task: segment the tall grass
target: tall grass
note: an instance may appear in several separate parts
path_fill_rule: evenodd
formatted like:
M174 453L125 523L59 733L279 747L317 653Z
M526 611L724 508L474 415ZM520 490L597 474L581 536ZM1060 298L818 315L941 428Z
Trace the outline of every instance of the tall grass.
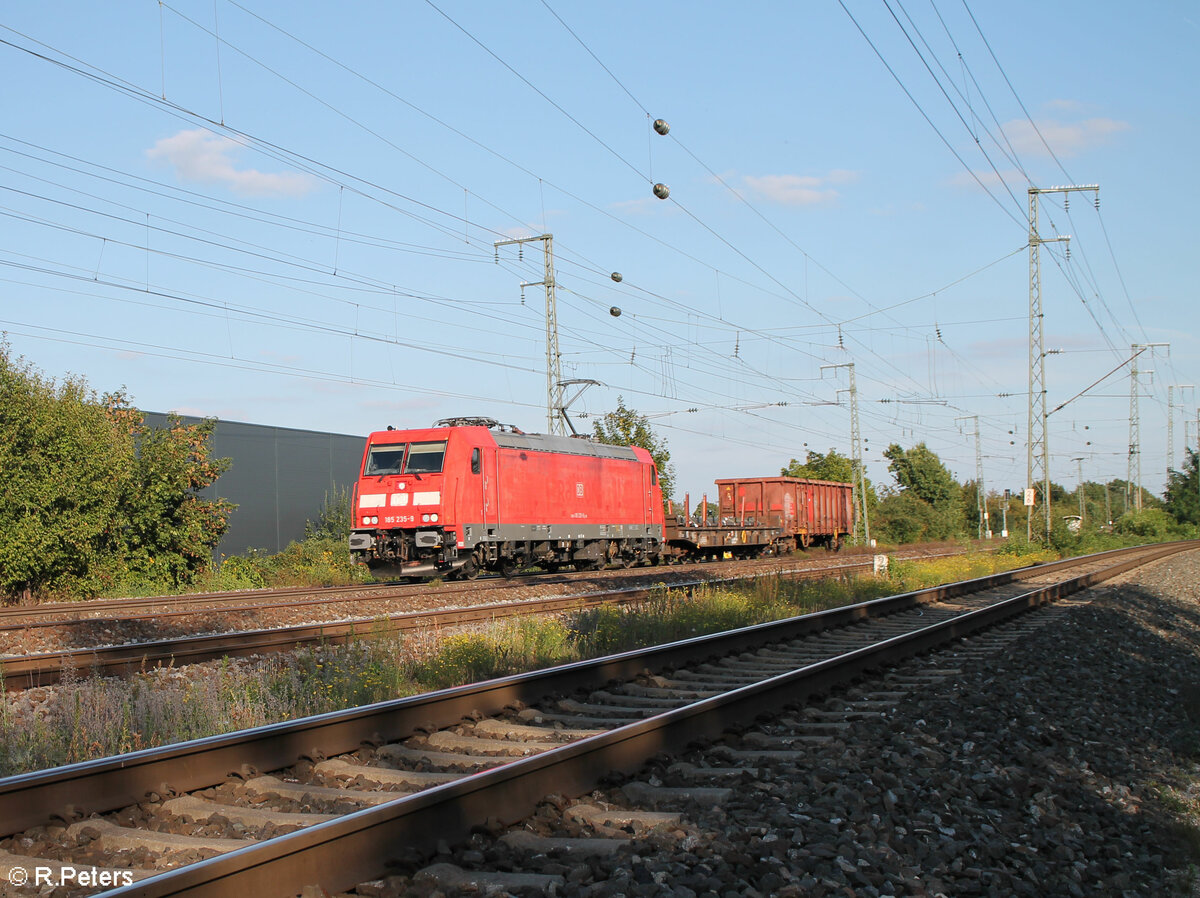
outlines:
M967 579L1031 562L1030 557L975 555L925 561L893 562L889 578L857 577L798 581L775 577L761 578L743 588L702 587L691 590L659 589L643 602L576 611L556 618L520 618L501 621L471 631L447 634L431 631L404 638L375 632L347 645L324 645L265 658L252 664L224 660L197 676L194 670L153 670L122 680L70 675L40 704L31 703L31 693L13 693L0 700L0 775L9 775L321 713L794 616L954 580Z

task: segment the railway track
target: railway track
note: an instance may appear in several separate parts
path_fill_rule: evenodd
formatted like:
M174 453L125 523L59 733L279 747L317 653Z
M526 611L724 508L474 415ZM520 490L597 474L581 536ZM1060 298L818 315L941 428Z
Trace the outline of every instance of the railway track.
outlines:
M105 621L152 619L215 612L229 613L274 608L318 606L398 599L413 600L429 593L431 584L391 582L320 587L289 587L148 597L0 606L0 632L48 626L70 626ZM464 594L510 589L516 584L546 585L603 580L629 573L619 569L569 574L544 574L507 580L487 574L474 581L444 581L437 584L438 601ZM862 567L870 561L846 561L863 555L869 559L875 550L851 547L840 552L836 561L824 553L806 553L747 562L748 567L777 568L782 561L795 570L824 569L832 564ZM957 543L932 543L906 546L888 552L894 558L936 557L963 552ZM720 571L720 564L670 565L653 569L658 573L694 570Z
M502 580L487 583L442 585L433 593L426 587L394 587L391 599L402 597L412 604L430 606L428 610L383 612L324 622L235 630L159 639L141 639L20 655L0 655L6 690L15 690L55 684L68 674L122 676L151 668L293 650L306 645L343 643L374 635L391 635L408 631L451 628L517 615L547 614L612 602L633 603L662 588L684 589L723 581L706 565L703 575L687 576L688 568L655 569L652 575L636 571L608 572L573 577L534 578L538 588L597 586L602 588L545 598L531 598L502 602L495 600L499 594L511 594L512 584ZM726 579L766 576L797 578L835 576L871 570L872 560L765 559L739 568L743 573ZM62 627L96 627L145 618L160 623L168 618L212 612L212 608L187 609L109 619L82 618L9 621L0 625L0 634L7 630L12 642L32 630ZM270 607L327 606L325 599L292 599L279 605L237 605L221 609L226 614ZM935 557L962 551L915 548L908 557ZM335 603L355 602L357 607L371 600L367 595L340 596L348 590L339 588ZM46 607L47 615L58 613Z
M719 802L736 785L751 783L754 760L800 750L805 738L819 739L895 696L867 695L835 721L794 710L860 675L976 634L1121 572L1200 544L1193 542L1113 552L921 591L736 631L289 723L0 780L0 872L92 864L111 881L138 880L114 890L113 895L298 895L305 887L384 895L379 879L392 871L450 888L504 880L504 864L488 863L508 851L529 860L622 851L655 830L687 835L687 818L656 806ZM614 774L624 777L759 719L795 718L800 735L774 737L769 731L703 767L671 764L669 785L654 776L628 784L606 801L580 799ZM475 839L493 847L462 853L477 869L425 864L440 847ZM525 872L504 887L549 890L562 880L564 866L545 861L543 872ZM536 815L523 833L509 828Z

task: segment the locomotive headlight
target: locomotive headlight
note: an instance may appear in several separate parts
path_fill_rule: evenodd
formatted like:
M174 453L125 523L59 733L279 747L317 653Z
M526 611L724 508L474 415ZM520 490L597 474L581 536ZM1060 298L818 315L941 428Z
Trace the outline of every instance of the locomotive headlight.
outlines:
M362 525L368 525L372 522L370 516L366 516L364 515L362 519Z
M439 518L438 514L434 513L429 516L431 517L430 518L431 522L438 522Z
M378 524L379 521L378 516L371 516L370 521L371 524Z
M429 523L430 519L430 515L426 513L422 515L422 522L427 523Z

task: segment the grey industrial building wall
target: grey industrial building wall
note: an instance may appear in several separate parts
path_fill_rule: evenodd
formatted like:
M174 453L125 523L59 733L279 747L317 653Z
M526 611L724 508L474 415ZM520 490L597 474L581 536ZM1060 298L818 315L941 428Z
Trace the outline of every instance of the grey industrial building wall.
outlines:
M202 493L209 498L225 498L239 506L231 513L229 529L216 551L226 555L244 554L250 547L276 553L295 540L303 539L306 521L316 521L327 498L341 488L353 489L367 439L363 437L218 420L210 442L212 458L231 458L231 467ZM144 411L147 426L161 428L167 426L168 415ZM198 423L201 419L181 415L186 424Z

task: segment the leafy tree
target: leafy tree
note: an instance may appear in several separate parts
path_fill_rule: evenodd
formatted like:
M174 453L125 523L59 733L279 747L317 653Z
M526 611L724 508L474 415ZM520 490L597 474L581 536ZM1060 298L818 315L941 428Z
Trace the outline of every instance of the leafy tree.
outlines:
M922 531L918 539L947 539L963 534L963 521L961 507L963 490L936 454L921 443L907 451L893 443L883 454L889 461L889 469L895 476L900 488L900 496L906 497L905 503L889 502L890 497L880 502L881 529L889 535L901 528L907 532L909 528L898 520L901 513L914 514ZM926 514L911 503L908 499L914 499L929 507L932 514Z
M1188 448L1185 463L1182 470L1170 470L1165 499L1165 508L1178 522L1187 524L1200 525L1200 469L1200 454Z
M230 503L200 499L199 490L212 483L227 464L209 459L207 441L213 422L188 427L176 419L166 431L150 431L122 392L99 397L78 377L58 383L43 376L22 359L11 357L7 344L0 343L0 534L0 595L65 592L92 596L131 575L153 573L156 581L175 584L204 566L226 526Z
M894 475L902 490L909 491L912 495L938 509L943 509L959 500L961 495L961 488L939 458L923 442L905 452L898 444L891 444L883 454L889 461L889 469Z
M977 480L972 479L965 482L961 487L960 500L960 508L962 512L962 531L968 534L977 535L979 531L981 518L979 510L979 492Z
M794 458L790 459L788 465L781 469L781 476L849 483L854 481L854 465L852 459L832 448L825 454L808 450L803 464ZM865 478L865 494L868 510L875 508L879 501L870 478Z
M224 499L211 500L202 498L199 492L214 482L229 466L229 459L212 460L208 443L216 422L212 418L193 425L185 424L179 416L170 415L167 428L147 428L135 410L130 431L137 445L137 457L120 512L125 525L125 546L129 568L179 586L208 564L212 549L226 531L233 504Z
M616 410L606 413L594 423L593 438L599 442L611 445L628 446L638 446L647 450L656 463L664 501L673 498L674 470L670 462L670 453L665 440L653 432L645 416L625 407L622 397L618 397Z
M956 532L949 518L910 492L900 492L887 496L879 502L872 524L872 534L887 543L907 543L949 538Z
M1134 536L1143 541L1164 541L1181 537L1185 534L1179 522L1166 511L1161 508L1144 508L1139 511L1134 511L1122 516L1114 526L1114 532Z
M831 448L827 454L808 450L803 464L793 457L781 471L781 476L825 480L839 482L852 482L854 470L853 460Z
M60 384L43 377L21 358L11 359L7 344L0 344L0 513L0 591L12 595L77 586L85 591L95 591L119 569L113 552L119 545L119 534L114 526L122 496L121 481L134 464L132 444L122 438L121 422L114 418L80 378L69 378Z

